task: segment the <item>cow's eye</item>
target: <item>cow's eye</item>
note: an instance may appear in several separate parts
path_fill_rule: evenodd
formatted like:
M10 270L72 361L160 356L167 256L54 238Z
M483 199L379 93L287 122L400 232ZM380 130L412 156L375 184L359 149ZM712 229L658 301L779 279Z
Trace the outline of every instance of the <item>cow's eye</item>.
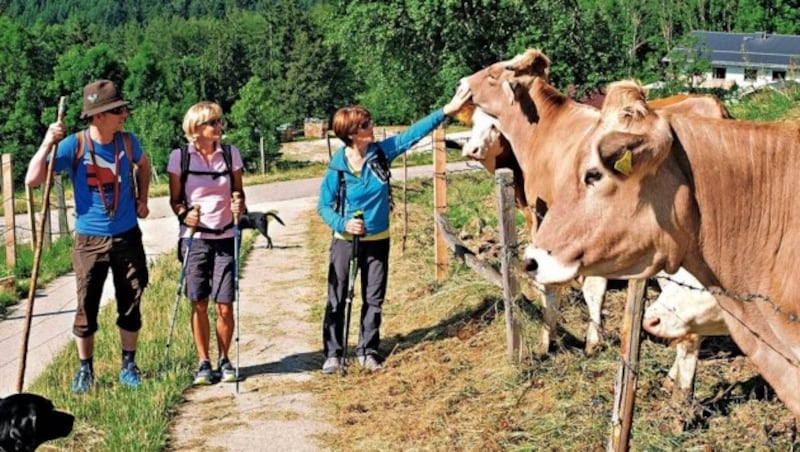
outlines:
M601 180L603 176L599 170L592 168L585 172L583 181L585 185L589 186L593 186L597 182Z

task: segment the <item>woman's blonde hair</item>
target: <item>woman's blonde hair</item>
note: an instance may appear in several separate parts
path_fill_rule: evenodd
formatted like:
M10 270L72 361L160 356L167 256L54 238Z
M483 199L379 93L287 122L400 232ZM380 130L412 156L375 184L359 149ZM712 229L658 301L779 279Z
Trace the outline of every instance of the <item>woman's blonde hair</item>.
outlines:
M186 113L184 117L182 127L187 141L192 144L196 143L198 137L197 130L199 125L209 121L218 120L222 120L222 109L220 105L216 103L207 101L202 101L191 106Z

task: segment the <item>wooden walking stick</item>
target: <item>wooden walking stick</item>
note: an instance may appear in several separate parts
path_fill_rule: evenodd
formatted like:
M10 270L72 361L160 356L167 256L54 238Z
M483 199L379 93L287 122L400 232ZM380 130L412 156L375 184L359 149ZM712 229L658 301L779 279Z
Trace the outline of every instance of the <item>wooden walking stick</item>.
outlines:
M34 254L27 305L21 350L17 386L17 393L22 392L24 387L24 378L25 374L27 353L33 310L34 298L35 294L42 251L42 247L46 225L49 220L49 199L53 178L56 156L57 144L53 144L50 151L43 197L42 218L35 240L36 245L34 250ZM58 122L62 122L65 110L65 102L66 96L61 96L59 103L57 117Z

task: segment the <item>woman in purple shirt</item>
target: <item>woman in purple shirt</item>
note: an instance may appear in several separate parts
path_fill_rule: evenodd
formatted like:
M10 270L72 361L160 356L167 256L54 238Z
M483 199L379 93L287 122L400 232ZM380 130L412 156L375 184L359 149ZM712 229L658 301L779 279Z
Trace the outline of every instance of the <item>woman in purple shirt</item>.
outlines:
M179 246L183 259L188 259L186 266L186 293L192 304L192 329L200 364L194 378L194 385L212 384L214 377L209 354L210 326L208 311L209 298L214 300L216 311L216 333L219 355L217 376L224 382L236 382L236 374L228 356L234 330L234 257L233 218L246 211L242 181L242 161L237 147L220 144L223 126L221 106L211 102L199 102L188 109L183 121L183 129L189 144L187 150L177 149L172 151L168 165L170 188L170 204L181 225ZM194 232L191 249L186 253L184 239ZM235 191L241 194L237 199L232 196ZM181 162L186 157L189 162Z

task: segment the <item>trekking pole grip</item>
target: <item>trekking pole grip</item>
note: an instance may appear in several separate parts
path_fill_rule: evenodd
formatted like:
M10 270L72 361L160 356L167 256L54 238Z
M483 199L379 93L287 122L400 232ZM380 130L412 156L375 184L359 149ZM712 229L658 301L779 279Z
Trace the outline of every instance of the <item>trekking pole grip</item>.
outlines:
M197 226L196 225L194 226L188 227L189 237L191 237L194 235ZM193 205L190 210L196 211L199 216L200 212L200 205Z
M242 196L240 192L236 191L235 190L232 194L232 197L235 202L236 201L240 200ZM240 217L240 213L236 213L238 214L234 214L233 219L234 225L238 225Z

